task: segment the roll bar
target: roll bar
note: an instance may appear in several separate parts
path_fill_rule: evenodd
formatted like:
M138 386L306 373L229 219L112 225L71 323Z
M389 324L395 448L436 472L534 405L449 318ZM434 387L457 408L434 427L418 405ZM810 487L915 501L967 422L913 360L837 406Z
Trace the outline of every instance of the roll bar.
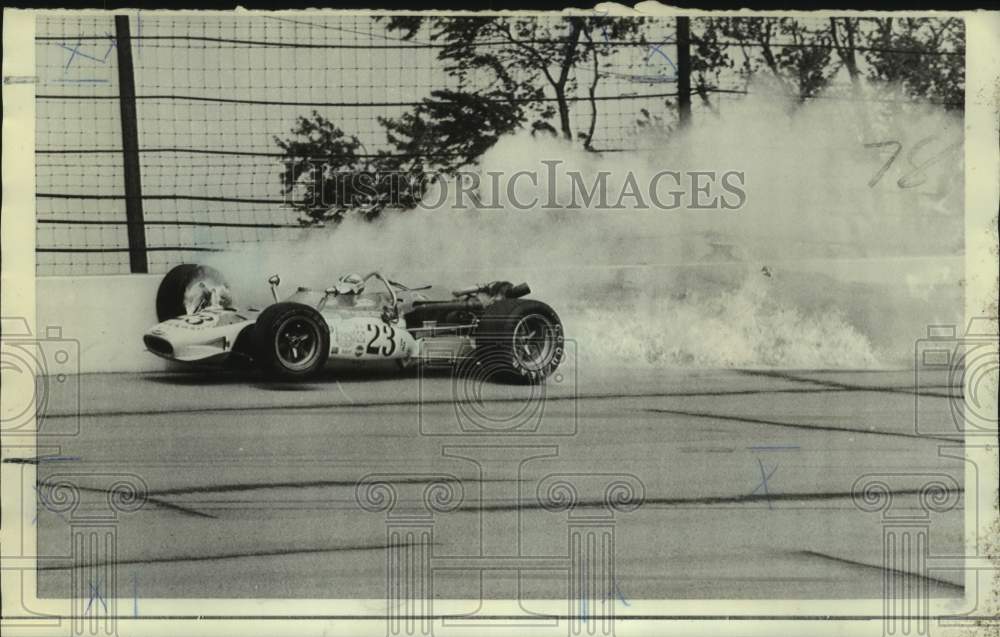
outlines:
M398 308L398 299L394 287L389 280L384 277L377 271L373 271L363 277L363 281L366 282L372 278L376 278L381 281L389 292L392 300L392 307L395 312Z

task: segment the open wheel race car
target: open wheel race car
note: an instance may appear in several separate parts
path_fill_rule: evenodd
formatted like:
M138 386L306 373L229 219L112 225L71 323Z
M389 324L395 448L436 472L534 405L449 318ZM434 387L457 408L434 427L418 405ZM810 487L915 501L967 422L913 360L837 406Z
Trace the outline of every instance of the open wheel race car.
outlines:
M262 308L236 308L230 288L220 272L208 266L185 264L171 269L160 282L156 298L157 324L143 336L147 350L171 361L208 364L240 359L249 360L271 375L286 379L310 377L332 360L374 361L395 360L402 366L423 363L470 364L478 367L477 375L536 384L552 374L562 360L564 348L563 329L558 315L544 302L522 298L531 293L528 285L497 281L452 292L449 299L431 300L421 292L431 287L410 288L373 271L365 276L353 274L342 276L333 287L320 291L303 287L279 302L279 275L269 278L274 303Z

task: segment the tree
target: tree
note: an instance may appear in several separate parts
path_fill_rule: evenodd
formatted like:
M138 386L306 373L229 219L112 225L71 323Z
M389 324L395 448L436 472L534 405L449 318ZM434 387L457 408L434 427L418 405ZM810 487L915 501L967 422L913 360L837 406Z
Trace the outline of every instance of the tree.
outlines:
M291 198L291 205L303 212L302 221L306 224L321 224L328 221L339 222L352 209L372 220L388 207L407 209L415 207L426 192L431 177L455 172L458 168L472 163L502 136L522 123L521 110L515 103L449 90L436 90L410 112L397 119L377 118L386 131L388 143L395 149L368 154L358 137L349 135L315 110L310 117L299 117L289 139L273 138L284 153L283 193Z
M303 211L306 224L341 220L348 210L357 209L368 218L377 217L385 207L412 208L420 201L432 176L451 173L474 162L502 136L527 124L533 132L552 132L591 148L598 116L596 93L601 74L601 60L622 47L645 43L640 31L644 18L615 18L598 15L557 19L395 16L388 18L386 30L399 32L403 40L410 40L423 28L430 30L430 40L442 44L438 56L445 72L457 79L461 89L435 89L409 112L397 118L378 117L392 149L368 154L356 137L348 135L315 111L310 118L299 118L290 138L275 140L286 156L283 186L285 193L301 194L292 204ZM590 103L590 118L583 130L573 130L570 103L581 99ZM585 84L586 97L576 95L581 86L576 70L585 65L590 76ZM468 81L471 74L476 76L475 86Z
M413 110L397 119L377 118L387 132L387 140L395 149L395 154L386 154L382 167L400 170L408 167L415 170L426 165L436 166L441 172L450 173L465 165L472 163L495 143L503 135L513 130L523 123L523 110L516 102L479 95L448 90L435 90Z
M785 94L801 103L825 89L839 69L839 64L832 61L832 43L827 28L811 28L793 18L735 18L726 17L697 20L702 32L696 38L696 58L701 58L693 70L701 76L714 72L717 80L721 69L732 68L737 69L746 84L753 77L765 72ZM739 61L735 60L730 49L738 49L741 56Z
M566 16L555 20L532 17L452 17L395 16L388 20L387 30L400 32L404 40L412 39L422 27L428 29L430 41L443 43L437 57L445 64L444 70L464 84L470 73L476 73L478 85L465 90L478 95L511 103L519 108L517 119L531 122L532 130L555 130L566 140L580 139L588 149L592 142L597 120L596 89L601 76L600 63L624 46L646 45L642 29L646 18L618 18L599 15L589 16ZM590 101L591 115L584 130L575 131L571 118L571 102L579 99ZM576 96L581 82L576 70L585 66L591 76L585 97ZM548 123L555 119L556 127Z
M375 218L386 207L412 208L421 200L432 173L452 173L476 160L502 136L521 127L575 141L592 150L599 115L597 89L602 78L614 74L615 54L626 47L652 48L645 36L646 19L591 15L546 19L534 17L400 16L386 17L386 29L409 41L419 33L436 45L443 70L457 81L458 87L436 90L398 118L379 118L390 149L369 154L360 141L314 111L311 118L299 118L290 138L275 140L287 156L283 184L284 192L303 195L292 204L303 210L307 224L341 219L348 210L358 210L368 218ZM962 108L964 88L964 25L959 18L831 18L827 21L774 18L723 17L694 19L691 31L693 92L711 109L714 90L745 91L753 77L768 77L799 106L833 88L836 75L846 69L865 139L872 130L862 85L865 80L896 85L913 97L932 100L951 108ZM634 127L643 133L670 134L671 117L642 108ZM590 115L580 127L572 117L572 103L589 101ZM743 82L742 88L720 88L734 76Z
M273 138L284 153L282 179L282 189L290 204L301 211L300 221L305 225L322 225L328 221L339 223L349 211L356 211L370 219L377 217L386 206L393 203L403 206L414 206L423 192L414 187L413 173L394 169L387 153L369 154L356 136L346 134L329 120L314 110L311 117L299 117L289 139Z
M868 77L872 79L897 84L910 96L931 100L951 110L964 109L965 75L964 70L965 36L963 20L956 18L887 18L866 19L870 26L867 35L867 49L863 55L869 67Z
M856 43L859 39L860 19L849 17L838 18L830 17L829 22L829 28L832 43L847 71L853 87L857 87L861 76L856 54Z
M723 17L696 19L692 68L696 78L695 89L707 104L707 87L718 84L729 68L737 71L746 86L752 77L763 75L772 79L788 95L801 103L830 88L836 75L844 68L851 83L851 96L862 101L861 83L865 81L898 86L913 98L933 101L952 109L962 109L964 92L964 25L959 18L864 18L846 17L830 18L827 23L781 18L743 18Z

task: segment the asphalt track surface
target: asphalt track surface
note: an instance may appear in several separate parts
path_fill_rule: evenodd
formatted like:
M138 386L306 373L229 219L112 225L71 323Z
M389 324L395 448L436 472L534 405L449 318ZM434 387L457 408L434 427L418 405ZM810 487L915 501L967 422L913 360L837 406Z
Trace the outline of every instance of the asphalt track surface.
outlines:
M70 516L107 509L108 490L122 477L147 491L141 509L117 515L117 579L144 597L384 598L392 545L386 521L424 512L424 494L445 495L433 519L434 592L440 598L567 598L570 512L609 526L604 495L609 482L625 482L625 506L613 512L615 595L623 600L659 598L878 598L883 593L882 514L861 510L850 496L858 479L874 473L892 489L894 513L919 513L921 489L934 474L944 474L946 510L928 518L931 554L961 555L964 511L961 434L947 432L953 400L961 394L942 377L921 377L918 401L913 371L605 370L590 377L567 367L543 389L456 380L449 371L336 370L305 384L273 383L249 372L80 375L49 399L36 461L40 493L53 481L69 480L77 487L81 501L72 514L40 501L36 521L40 555L68 555ZM73 566L64 559L42 561L38 580L39 596L68 596ZM371 473L390 486L396 498L391 514L361 507L357 483ZM932 596L961 596L960 572L933 571L927 580ZM563 495L558 480L570 483L578 506L571 511L544 508ZM938 424L932 437L917 432L916 420ZM370 509L382 492L360 490Z

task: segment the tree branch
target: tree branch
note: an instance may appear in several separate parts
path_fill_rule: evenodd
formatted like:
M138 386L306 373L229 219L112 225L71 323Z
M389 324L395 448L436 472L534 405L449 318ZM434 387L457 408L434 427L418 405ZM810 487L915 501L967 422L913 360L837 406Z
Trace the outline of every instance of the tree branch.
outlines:
M594 76L589 88L589 99L591 107L591 117L589 127L584 144L584 148L588 150L592 150L592 141L596 126L598 110L596 100L596 89L599 79L599 60L596 46L590 34L589 30L585 30L584 34L589 44L593 59L593 70Z
M553 87L557 87L557 82L548 69L548 64L544 58L533 48L516 39L511 32L509 24L505 23L500 24L499 20L493 23L493 25L501 36L505 37L508 41L525 50L538 61L538 68L542 71L546 78Z

